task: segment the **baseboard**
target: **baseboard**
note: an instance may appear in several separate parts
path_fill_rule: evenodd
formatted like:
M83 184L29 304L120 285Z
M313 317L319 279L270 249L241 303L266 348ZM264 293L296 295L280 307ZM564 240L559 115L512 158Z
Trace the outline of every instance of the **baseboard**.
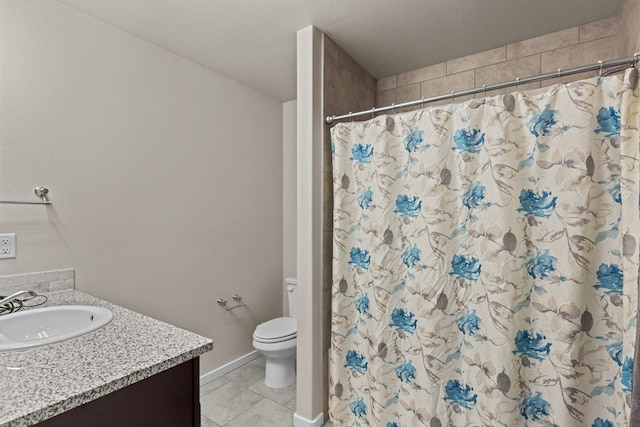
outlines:
M216 379L237 368L246 364L259 357L260 353L256 350L253 351L234 360L224 365L205 374L200 376L200 387Z
M321 412L317 417L312 420L310 420L301 416L296 412L293 416L294 427L321 427L324 421L324 414Z

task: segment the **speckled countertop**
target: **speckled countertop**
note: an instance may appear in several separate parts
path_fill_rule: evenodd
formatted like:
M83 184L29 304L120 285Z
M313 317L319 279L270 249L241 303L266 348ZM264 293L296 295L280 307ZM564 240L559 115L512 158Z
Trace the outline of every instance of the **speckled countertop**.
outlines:
M64 305L94 305L109 308L114 314L113 320L103 328L80 337L58 343L25 350L0 352L0 427L15 427L30 426L199 356L212 349L212 341L206 338L77 291L66 291L48 294L49 299L45 306Z

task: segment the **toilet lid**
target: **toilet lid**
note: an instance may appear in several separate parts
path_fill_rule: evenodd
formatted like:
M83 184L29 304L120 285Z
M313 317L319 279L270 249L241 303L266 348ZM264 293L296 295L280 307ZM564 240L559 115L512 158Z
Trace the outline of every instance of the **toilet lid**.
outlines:
M296 319L289 317L282 317L270 320L257 326L253 336L257 341L266 342L278 342L296 338L297 328Z

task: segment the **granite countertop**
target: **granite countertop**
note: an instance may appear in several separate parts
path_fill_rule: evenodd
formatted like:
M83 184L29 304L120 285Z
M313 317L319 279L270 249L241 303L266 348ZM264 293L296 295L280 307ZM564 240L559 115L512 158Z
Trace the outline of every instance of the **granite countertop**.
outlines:
M77 291L66 291L47 294L48 300L44 306L67 305L94 305L108 308L114 313L113 320L103 328L80 337L54 344L24 350L0 352L0 427L15 427L30 426L199 356L212 349L212 340Z

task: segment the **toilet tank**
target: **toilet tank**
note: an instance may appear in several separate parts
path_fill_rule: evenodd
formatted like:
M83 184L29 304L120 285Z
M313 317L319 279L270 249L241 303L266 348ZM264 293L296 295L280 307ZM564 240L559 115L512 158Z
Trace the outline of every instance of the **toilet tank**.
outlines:
M290 277L285 279L285 289L287 292L289 308L289 317L297 317L297 279L294 277Z

